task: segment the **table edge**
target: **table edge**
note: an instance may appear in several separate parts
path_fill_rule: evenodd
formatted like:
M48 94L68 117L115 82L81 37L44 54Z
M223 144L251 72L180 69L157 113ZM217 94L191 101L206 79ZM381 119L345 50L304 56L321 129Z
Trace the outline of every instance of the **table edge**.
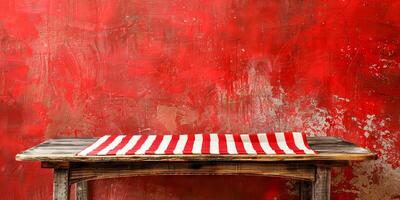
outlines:
M166 162L171 161L175 162L184 161L250 161L259 162L282 161L334 161L341 160L346 161L369 160L377 160L377 154L373 153L352 154L346 153L319 153L321 154L309 155L300 154L288 155L135 155L113 156L94 156L56 155L58 154L50 155L34 155L16 154L16 161L32 161L55 162L114 162L118 161L135 162L162 161Z

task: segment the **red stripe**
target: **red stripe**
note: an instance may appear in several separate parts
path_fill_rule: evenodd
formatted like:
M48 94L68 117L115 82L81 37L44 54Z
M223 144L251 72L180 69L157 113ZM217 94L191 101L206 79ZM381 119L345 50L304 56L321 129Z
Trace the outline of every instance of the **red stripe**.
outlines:
M276 134L274 133L268 133L266 134L268 141L268 142L273 150L277 153L275 154L285 154L285 152L281 149L279 147L277 143L276 136Z
M257 153L258 154L265 154L265 153L260 144L257 134L249 134L249 137L253 147Z
M247 153L245 149L242 141L239 134L233 134L233 136L236 148L238 154L247 154Z
M192 154L192 151L195 138L193 134L189 134L191 135L188 135L188 137L185 147L183 151L183 154Z
M165 154L173 154L173 152L176 146L179 139L179 135L172 135L171 141L170 142L166 150L165 149Z
M134 135L126 135L118 145L113 149L106 154L109 155L116 155L116 153L126 145L132 137Z
M99 152L105 148L111 143L115 140L114 139L119 135L110 135L112 136L108 137L106 141L105 141L99 146L95 149L89 153L87 154L90 155L95 155Z
M141 135L138 141L137 142L131 149L126 152L126 155L131 155L133 154L141 147L148 137L148 135Z
M284 134L287 145L287 146L297 154L305 154L305 152L297 147L295 144L293 134L292 132L285 132Z
M201 151L202 154L210 154L210 135L208 134L203 134L202 148Z
M154 141L153 140L153 144L150 147L145 153L146 154L154 154L155 152L158 148L164 137L163 135L157 135Z
M227 147L226 137L225 134L218 134L219 151L220 154L228 154Z
M309 145L308 142L307 138L305 133L302 132L302 136L305 146L310 150L312 150ZM317 152L313 150L315 153Z

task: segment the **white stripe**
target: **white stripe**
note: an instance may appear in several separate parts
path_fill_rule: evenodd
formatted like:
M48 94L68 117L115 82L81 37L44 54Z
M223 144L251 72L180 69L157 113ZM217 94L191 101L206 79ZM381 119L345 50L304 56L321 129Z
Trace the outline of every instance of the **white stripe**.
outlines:
M210 154L219 154L219 148L218 135L216 134L210 134Z
M141 135L135 135L131 137L131 138L125 146L121 149L117 151L116 155L125 155L129 150L133 148L139 139L140 139Z
M292 133L293 135L295 144L297 147L305 152L305 154L314 154L316 153L312 150L306 147L305 143L304 143L305 141L303 140L302 133L298 132L294 132Z
M145 154L145 153L151 146L156 138L156 135L149 135L145 142L142 145L136 152L133 153L137 155L141 155Z
M164 135L161 143L160 144L160 145L156 151L155 150L155 154L164 154L166 149L167 149L170 142L172 138L172 135Z
M183 154L183 151L187 141L188 137L188 135L179 135L179 139L175 148L173 152L175 154L179 155Z
M195 138L192 151L193 154L201 154L202 145L203 139L203 135L201 134L195 134Z
M237 154L237 150L235 144L235 142L233 136L234 135L228 134L225 135L226 139L227 147L227 152L230 154Z
M116 137L107 147L103 149L99 152L98 151L97 155L107 155L107 153L113 149L119 144L120 144L120 143L125 136L126 135L120 135Z
M288 147L285 139L284 134L283 132L276 132L275 134L277 142L278 145L280 149L281 149L287 154L295 154L295 152Z
M276 153L271 147L269 143L265 133L261 133L257 134L259 142L260 142L260 145L263 150L266 154L276 154Z
M244 147L246 152L248 153L246 154L257 154L257 153L254 149L252 145L251 141L248 134L241 134L240 136Z
M110 136L111 135L106 135L104 136L99 139L94 143L90 146L85 149L78 154L80 156L85 156L89 153L91 152L105 142Z

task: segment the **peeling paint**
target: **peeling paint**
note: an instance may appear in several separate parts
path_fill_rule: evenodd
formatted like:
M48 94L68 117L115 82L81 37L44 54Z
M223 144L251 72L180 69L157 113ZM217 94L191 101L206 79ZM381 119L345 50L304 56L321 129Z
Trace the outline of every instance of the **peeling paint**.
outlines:
M366 138L368 138L370 133L371 132L375 130L376 129L376 125L372 123L375 118L375 115L367 115L366 118L367 116L366 122L365 120L366 124L363 128L363 129L365 132L364 134Z
M357 193L357 199L364 200L389 199L394 199L399 198L400 191L400 187L397 186L400 181L400 168L393 168L393 166L385 162L386 161L382 158L378 160L362 163L358 163L353 165L354 170L353 173L355 177L349 181L354 186ZM379 171L379 175L375 174Z

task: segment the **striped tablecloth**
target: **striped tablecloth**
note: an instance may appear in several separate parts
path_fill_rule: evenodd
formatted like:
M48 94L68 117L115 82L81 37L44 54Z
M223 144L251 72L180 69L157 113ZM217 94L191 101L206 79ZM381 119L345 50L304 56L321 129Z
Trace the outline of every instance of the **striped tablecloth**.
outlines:
M207 134L187 134L173 135L169 134L159 135L140 135L136 134L130 135L106 135L100 138L92 144L77 154L79 156L89 156L120 155L171 155L194 154L214 154L225 155L244 154L257 155L290 154L316 154L309 146L304 133L296 132L275 132L273 133L243 134L219 134L215 133Z

